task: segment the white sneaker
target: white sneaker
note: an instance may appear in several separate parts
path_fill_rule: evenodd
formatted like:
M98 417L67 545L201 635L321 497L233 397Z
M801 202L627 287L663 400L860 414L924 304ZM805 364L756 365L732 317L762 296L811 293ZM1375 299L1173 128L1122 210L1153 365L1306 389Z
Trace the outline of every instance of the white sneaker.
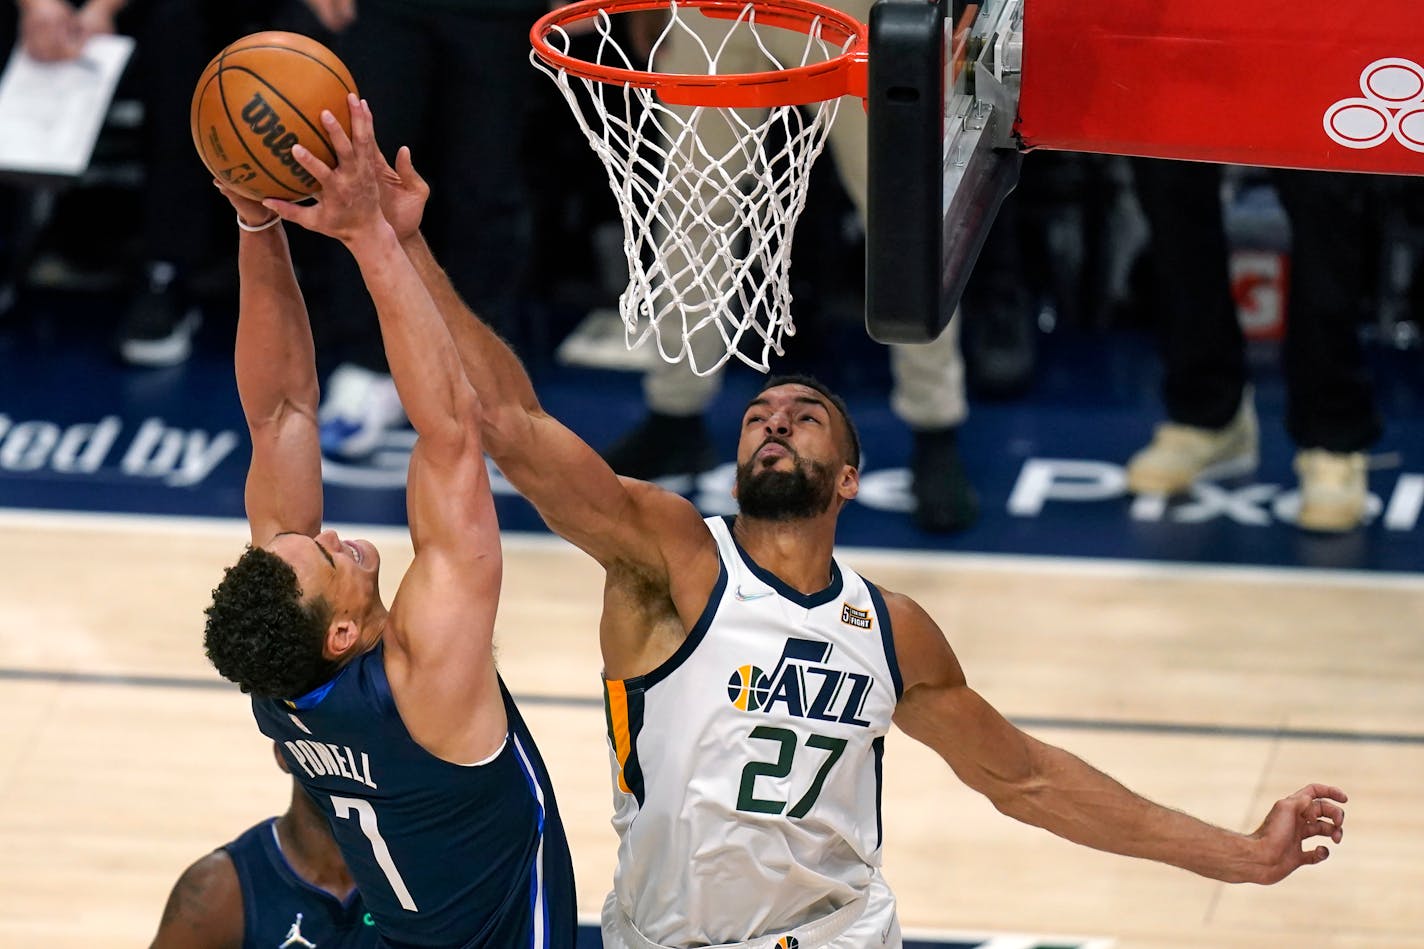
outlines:
M1359 526L1364 519L1368 496L1366 476L1367 461L1364 453L1335 453L1320 449L1297 451L1294 466L1299 478L1300 507L1296 524L1303 529L1324 532L1346 532Z
M342 364L328 377L325 396L318 411L321 448L327 454L349 458L364 457L376 449L387 431L405 424L406 417L391 377L351 364Z
M636 349L629 349L624 321L616 308L599 308L591 311L556 349L555 357L560 364L565 365L638 372L645 372L655 366L658 359L656 342L647 340Z
M1135 494L1174 495L1186 492L1197 480L1211 480L1236 476L1254 471L1258 462L1258 426L1251 388L1246 387L1238 413L1226 427L1214 430L1166 422L1158 425L1151 443L1132 457L1127 468L1127 489Z

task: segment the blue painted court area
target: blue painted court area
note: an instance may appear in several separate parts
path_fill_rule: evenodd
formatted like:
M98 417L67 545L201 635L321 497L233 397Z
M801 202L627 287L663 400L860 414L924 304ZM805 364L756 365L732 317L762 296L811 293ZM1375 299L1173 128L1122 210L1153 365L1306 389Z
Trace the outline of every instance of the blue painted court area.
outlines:
M1147 439L1159 417L1157 360L1144 333L1062 331L1041 338L1039 373L1030 395L1016 402L974 403L960 438L962 453L982 500L983 516L971 530L948 538L921 533L906 514L910 436L885 403L889 377L883 352L851 327L819 340L813 360L789 355L787 366L811 369L846 396L863 434L866 454L861 497L843 516L840 541L848 545L1060 556L1407 571L1424 568L1424 354L1372 349L1386 431L1374 453L1370 484L1378 511L1368 528L1339 537L1306 534L1291 525L1294 497L1293 450L1283 430L1284 394L1273 352L1257 351L1255 379L1262 434L1262 467L1248 479L1201 487L1192 498L1168 505L1135 504L1123 491L1123 463ZM122 368L109 352L117 304L101 295L39 293L0 327L0 507L240 517L247 438L231 375L232 314L210 315L191 361L166 370ZM545 406L597 448L606 447L642 417L639 377L623 372L564 369L533 353L528 359ZM404 519L403 471L413 433L405 430L361 464L329 464L328 521L399 525ZM680 488L708 513L729 510L735 437L741 410L762 377L740 368L730 375L709 422L725 463ZM501 523L509 530L538 531L544 527L531 508L497 477Z

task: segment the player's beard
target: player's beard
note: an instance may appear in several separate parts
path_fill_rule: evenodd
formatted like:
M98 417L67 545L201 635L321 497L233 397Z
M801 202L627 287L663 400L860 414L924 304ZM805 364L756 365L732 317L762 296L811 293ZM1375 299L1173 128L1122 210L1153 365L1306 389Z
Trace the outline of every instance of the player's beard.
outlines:
M814 462L803 462L799 456L792 454L793 468L790 472L766 467L758 472L755 458L736 467L736 488L740 512L747 517L773 521L787 521L811 518L827 512L835 495L835 471L831 465Z

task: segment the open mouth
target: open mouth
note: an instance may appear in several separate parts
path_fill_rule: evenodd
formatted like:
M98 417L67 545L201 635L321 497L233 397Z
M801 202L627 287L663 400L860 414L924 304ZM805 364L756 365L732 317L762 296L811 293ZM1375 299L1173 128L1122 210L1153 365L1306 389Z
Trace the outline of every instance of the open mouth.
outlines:
M363 554L359 547L349 541L342 541L343 545L349 550L353 558L358 565L363 564Z

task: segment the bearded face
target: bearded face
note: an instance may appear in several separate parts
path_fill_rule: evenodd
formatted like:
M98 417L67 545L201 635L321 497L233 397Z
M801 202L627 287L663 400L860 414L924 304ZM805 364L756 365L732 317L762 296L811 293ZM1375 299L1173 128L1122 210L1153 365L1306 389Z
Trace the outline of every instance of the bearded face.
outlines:
M741 513L752 518L775 521L787 521L811 518L828 511L835 495L835 470L832 465L803 460L785 441L769 439L789 451L793 466L792 470L779 470L761 463L756 456L737 467L736 476L737 497Z

